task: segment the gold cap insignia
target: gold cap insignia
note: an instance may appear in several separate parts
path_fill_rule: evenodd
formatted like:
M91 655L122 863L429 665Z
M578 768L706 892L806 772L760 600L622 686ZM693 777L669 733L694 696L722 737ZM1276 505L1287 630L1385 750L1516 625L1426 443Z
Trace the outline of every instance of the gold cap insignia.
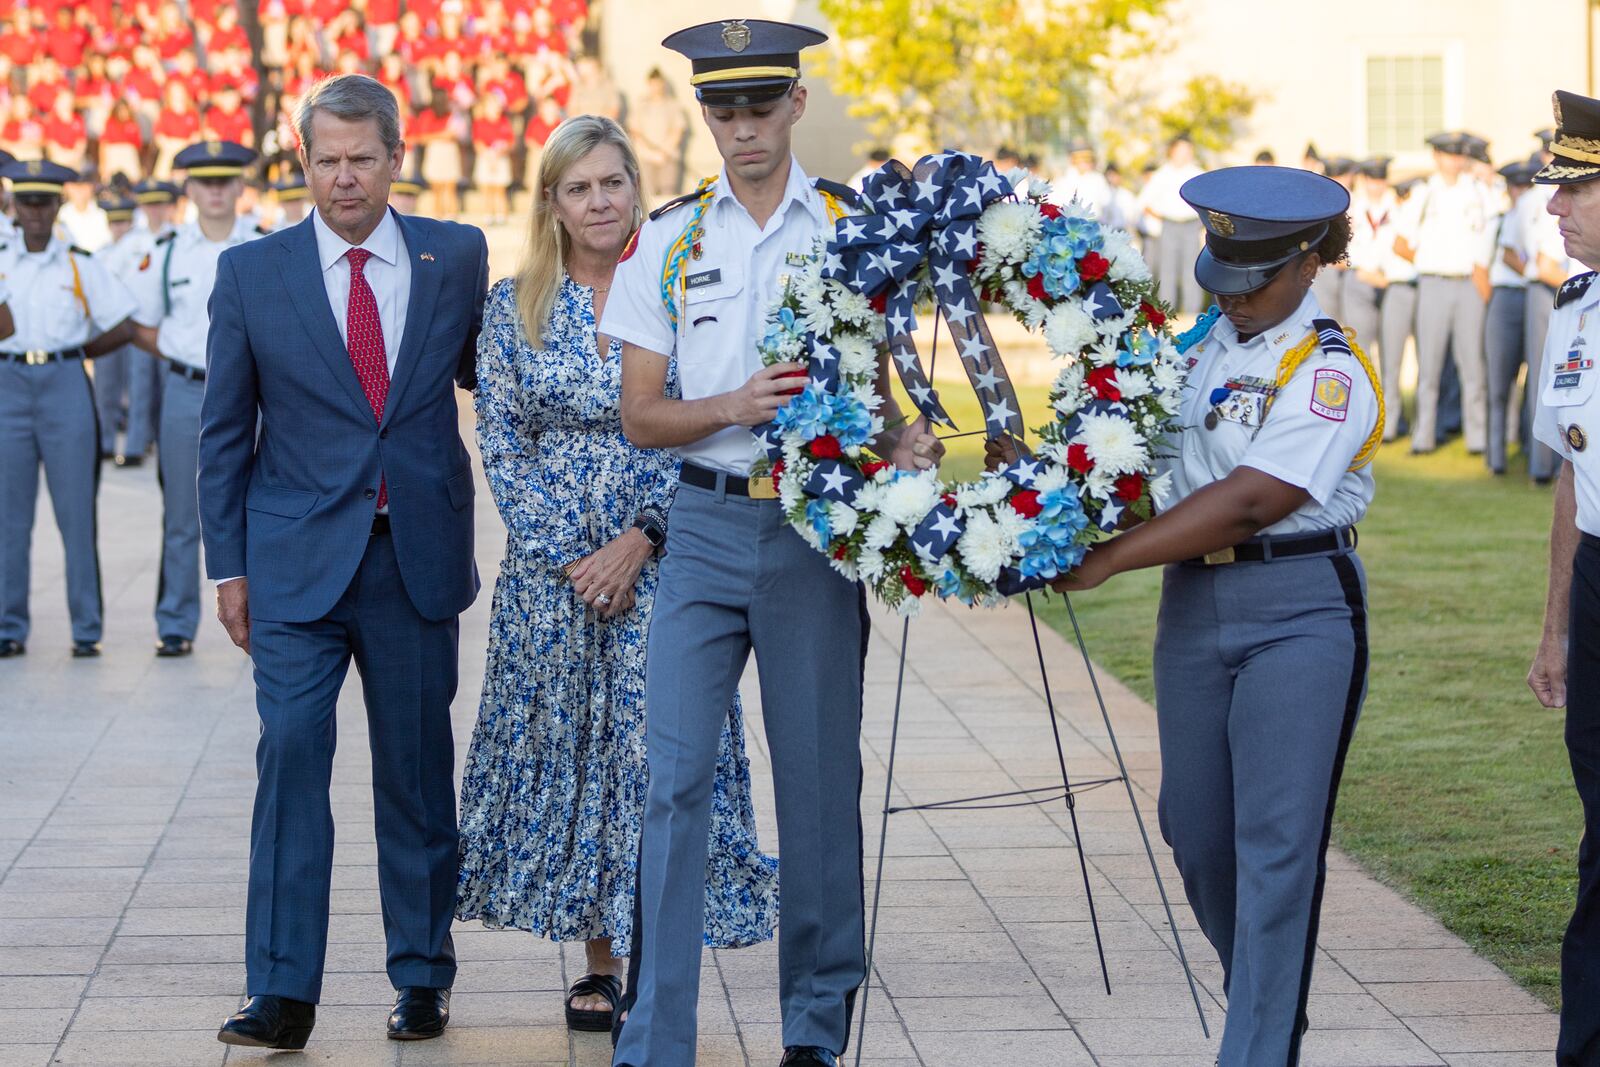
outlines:
M1565 437L1568 444L1574 452L1581 452L1585 450L1587 443L1587 437L1585 432L1578 424L1570 424L1565 431Z
M38 176L42 174L42 161L38 160L32 160L27 162L27 173L31 176Z
M214 159L220 157L222 150L222 144L218 141L213 140L206 143L206 151L208 156Z
M1235 223L1229 215L1221 212L1207 210L1207 216L1213 230L1223 237L1232 237L1236 231Z
M751 44L752 34L744 19L723 22L722 40L726 47L736 53L741 53Z

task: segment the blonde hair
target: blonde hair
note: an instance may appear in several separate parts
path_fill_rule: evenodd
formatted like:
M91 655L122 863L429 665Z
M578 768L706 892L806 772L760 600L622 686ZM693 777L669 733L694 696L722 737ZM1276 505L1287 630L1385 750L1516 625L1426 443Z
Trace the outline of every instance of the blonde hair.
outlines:
M630 224L629 240L643 223L643 210L640 195L640 169L633 146L622 128L612 119L591 114L568 118L553 131L542 151L533 201L528 242L515 277L515 291L518 314L529 342L537 347L544 342L556 296L564 278L572 241L552 204L553 189L573 166L598 147L611 144L617 148L636 194L634 216Z

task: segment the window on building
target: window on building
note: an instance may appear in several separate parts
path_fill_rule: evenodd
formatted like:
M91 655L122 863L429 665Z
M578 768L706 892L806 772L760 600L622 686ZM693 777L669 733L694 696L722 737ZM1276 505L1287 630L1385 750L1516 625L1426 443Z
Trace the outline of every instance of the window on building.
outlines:
M1368 152L1377 155L1392 155L1419 150L1425 138L1444 127L1444 62L1440 56L1372 56L1367 59L1367 130Z

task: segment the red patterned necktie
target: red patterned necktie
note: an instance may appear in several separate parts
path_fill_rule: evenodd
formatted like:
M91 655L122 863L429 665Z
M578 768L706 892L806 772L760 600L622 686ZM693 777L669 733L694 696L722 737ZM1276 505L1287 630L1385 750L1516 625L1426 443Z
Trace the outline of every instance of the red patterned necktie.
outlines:
M390 380L384 339L376 298L362 270L373 254L364 248L351 248L346 254L350 267L350 280L347 308L347 346L354 369L378 423L382 422ZM382 477L376 505L380 509L387 506L386 477Z

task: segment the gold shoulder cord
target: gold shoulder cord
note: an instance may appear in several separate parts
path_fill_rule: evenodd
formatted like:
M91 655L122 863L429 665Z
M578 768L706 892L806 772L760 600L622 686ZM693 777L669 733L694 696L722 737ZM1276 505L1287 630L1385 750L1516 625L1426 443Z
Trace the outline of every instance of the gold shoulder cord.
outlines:
M1386 417L1385 401L1380 376L1363 350L1357 345L1355 331L1344 327L1344 333L1352 353L1364 370L1378 400L1378 410L1374 426L1348 469L1353 472L1367 466L1373 459L1381 443ZM1279 364L1275 384L1279 391L1285 388L1297 370L1320 346L1318 334L1314 331L1300 343L1286 353Z

